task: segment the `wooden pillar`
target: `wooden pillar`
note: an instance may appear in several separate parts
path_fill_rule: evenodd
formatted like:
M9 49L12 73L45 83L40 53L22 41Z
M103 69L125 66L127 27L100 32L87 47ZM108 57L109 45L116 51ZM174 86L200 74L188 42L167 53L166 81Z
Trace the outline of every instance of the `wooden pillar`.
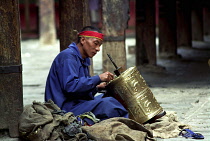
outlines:
M175 57L177 54L177 42L176 25L176 0L169 0L171 1L165 0L159 0L159 55L162 57Z
M67 48L72 42L76 42L77 38L77 32L79 32L84 26L88 26L90 25L90 21L88 1L86 0L61 0L59 1L60 15L60 25L59 23L60 29L59 37L60 39L60 49L61 51ZM90 68L90 75L92 75L94 74L93 69L93 65L91 65ZM92 60L91 58L91 62L93 62Z
M17 0L7 1L9 0L0 0L0 15L1 13L0 20L0 98L0 129L9 129L9 133L11 137L18 137L18 123L19 117L22 112L23 108L23 101L22 78L21 60L20 39L20 33L19 10L19 1Z
M39 0L39 22L40 43L43 44L55 44L56 40L56 32L55 21L54 4L54 0Z
M200 1L196 0L194 0L192 3L192 40L198 41L202 41L204 40L203 25L203 8L201 4L200 5Z
M155 29L155 0L146 0L148 1L142 0L137 0L136 3L136 64L137 66L145 64L156 65L156 51L155 36L156 38Z
M103 55L102 59L103 61L103 70L112 72L116 69L115 68L109 59L107 55L108 54L110 54L113 59L118 66L119 67L123 67L121 68L126 69L126 59L125 40L125 30L127 27L128 18L129 4L128 0L102 0L102 13L103 19L102 17L103 25L103 30L102 30L105 35L105 40L103 43L103 49L102 47Z
M193 47L192 46L192 36L191 19L191 1L189 0L177 0L177 46Z
M210 27L209 29L210 25L210 1L208 6L204 8L204 35L206 36L210 36Z
M25 30L27 33L30 32L30 13L29 4L29 0L24 0L25 16L25 20L26 28Z
M78 31L78 32L85 26L86 26L90 25L90 21L88 5L88 1L86 0L61 0L59 1L60 15L60 35L59 33L60 41L60 50L63 50L68 47L68 45L76 40L77 32L74 31Z

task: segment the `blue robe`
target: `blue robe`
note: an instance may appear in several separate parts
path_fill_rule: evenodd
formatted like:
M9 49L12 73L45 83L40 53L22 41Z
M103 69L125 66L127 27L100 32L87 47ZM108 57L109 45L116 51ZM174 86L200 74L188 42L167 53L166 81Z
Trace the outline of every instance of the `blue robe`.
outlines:
M113 117L128 117L128 113L124 107L115 99L111 97L102 98L102 95L94 97L97 91L96 85L100 84L101 81L98 75L90 77L89 72L90 59L88 58L83 59L80 54L78 48L75 43L71 43L68 48L59 53L53 62L47 79L45 91L45 101L48 101L50 99L62 109L68 112L73 112L76 116L90 111L95 114L96 117L102 120L107 119Z

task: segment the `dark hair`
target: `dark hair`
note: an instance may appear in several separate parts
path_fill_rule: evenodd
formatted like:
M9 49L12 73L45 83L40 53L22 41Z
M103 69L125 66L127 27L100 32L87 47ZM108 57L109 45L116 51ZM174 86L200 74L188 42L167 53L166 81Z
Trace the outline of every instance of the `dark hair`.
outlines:
M103 32L99 31L101 30L97 28L92 26L85 26L85 28L84 26L80 32L85 31L95 31L101 33ZM81 38L82 37L78 37L77 39L77 43L79 43Z

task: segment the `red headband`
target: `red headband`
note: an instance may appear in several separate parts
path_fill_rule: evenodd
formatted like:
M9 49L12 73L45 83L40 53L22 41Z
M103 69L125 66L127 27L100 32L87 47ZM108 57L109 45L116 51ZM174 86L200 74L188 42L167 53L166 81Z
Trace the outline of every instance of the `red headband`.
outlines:
M79 33L78 36L81 37L81 36L90 37L99 38L97 39L103 40L103 34L101 33L96 32L92 31L83 31Z

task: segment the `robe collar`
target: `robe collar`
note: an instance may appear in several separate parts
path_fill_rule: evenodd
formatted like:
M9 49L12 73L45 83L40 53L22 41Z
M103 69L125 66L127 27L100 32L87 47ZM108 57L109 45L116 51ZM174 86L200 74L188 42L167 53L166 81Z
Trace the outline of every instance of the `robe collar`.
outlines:
M75 54L76 55L77 55L83 65L88 66L90 65L90 59L88 58L83 59L79 51L79 49L76 44L77 43L72 42L74 43L71 43L68 47L73 49Z

